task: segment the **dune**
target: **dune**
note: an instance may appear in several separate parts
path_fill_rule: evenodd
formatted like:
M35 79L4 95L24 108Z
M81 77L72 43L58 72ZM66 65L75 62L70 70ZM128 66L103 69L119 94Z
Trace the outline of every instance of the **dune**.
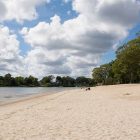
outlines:
M85 89L78 89L66 91L51 95L42 95L12 103L7 104L0 106L0 140L140 140L140 84L131 84L127 85L100 86L93 87L90 91L85 91Z

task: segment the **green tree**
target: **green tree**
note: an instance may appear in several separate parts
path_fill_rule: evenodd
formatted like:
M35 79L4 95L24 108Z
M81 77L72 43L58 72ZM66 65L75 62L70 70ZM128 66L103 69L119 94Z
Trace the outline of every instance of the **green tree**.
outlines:
M94 84L94 80L90 78L87 78L83 76L79 77L77 77L76 80L76 86L80 87L85 86L93 86Z
M62 77L62 83L63 87L75 87L75 79L71 77L67 76L66 77Z
M93 69L92 76L96 83L105 84L113 84L114 82L113 77L114 79L114 74L112 70L112 64L115 62L110 62L112 63L101 65L100 67Z
M24 80L25 78L20 76L19 77L15 77L15 79L18 87L19 86L24 86L25 82Z
M126 48L117 54L117 58L114 63L113 66L113 71L115 74L115 76L120 83L127 83L131 82L129 83L139 82L140 80L140 48L139 44L140 42L136 42L139 40L133 40L128 43Z
M38 79L30 75L30 76L25 78L24 82L26 86L39 86L39 84Z
M41 81L40 82L42 86L44 86L48 87L53 85L53 82L54 76L50 75L51 76L47 76L43 77Z
M63 81L61 76L57 76L56 79L56 86L63 86Z
M4 77L2 76L0 76L0 87L3 86L4 86Z
M4 78L4 86L11 86L12 77L11 74L10 75L9 73L5 75Z

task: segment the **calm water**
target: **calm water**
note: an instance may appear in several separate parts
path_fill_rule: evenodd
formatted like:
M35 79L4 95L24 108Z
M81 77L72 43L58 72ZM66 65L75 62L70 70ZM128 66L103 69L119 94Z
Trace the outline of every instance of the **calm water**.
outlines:
M0 104L5 102L15 100L23 97L27 97L32 95L41 94L39 93L51 94L67 90L70 90L74 88L71 88L51 87L52 88L48 87L44 88L46 87L11 87L13 88L9 87L0 87Z

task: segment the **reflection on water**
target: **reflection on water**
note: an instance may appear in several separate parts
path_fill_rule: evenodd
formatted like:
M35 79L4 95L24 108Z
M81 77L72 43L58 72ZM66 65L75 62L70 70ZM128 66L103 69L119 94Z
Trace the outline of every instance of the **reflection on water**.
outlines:
M35 95L41 93L50 94L59 92L72 89L74 88L69 88L53 87L0 87L0 103L6 101L13 100L23 97L27 97L31 95Z

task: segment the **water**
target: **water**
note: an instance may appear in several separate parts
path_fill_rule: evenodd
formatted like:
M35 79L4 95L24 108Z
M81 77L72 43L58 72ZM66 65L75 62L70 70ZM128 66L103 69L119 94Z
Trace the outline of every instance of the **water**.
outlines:
M29 97L27 96L35 95L43 93L47 94L51 94L67 90L73 89L74 88L69 88L53 87L0 87L0 104L4 104L3 103L11 101L20 99L24 97Z

